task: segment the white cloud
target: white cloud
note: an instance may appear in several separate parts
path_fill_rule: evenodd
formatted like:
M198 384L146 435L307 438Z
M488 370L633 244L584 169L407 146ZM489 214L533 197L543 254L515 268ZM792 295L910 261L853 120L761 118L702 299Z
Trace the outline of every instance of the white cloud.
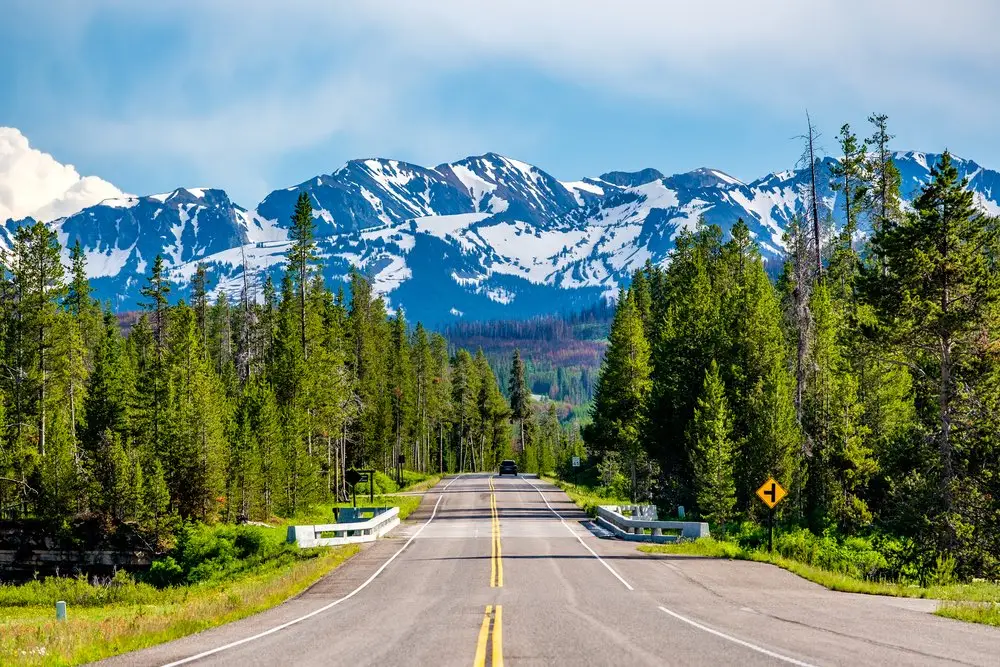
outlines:
M52 156L31 147L27 139L16 128L0 127L0 221L30 217L46 221L73 214L104 199L122 196L122 192L110 183L93 176L81 177L73 166L59 163Z

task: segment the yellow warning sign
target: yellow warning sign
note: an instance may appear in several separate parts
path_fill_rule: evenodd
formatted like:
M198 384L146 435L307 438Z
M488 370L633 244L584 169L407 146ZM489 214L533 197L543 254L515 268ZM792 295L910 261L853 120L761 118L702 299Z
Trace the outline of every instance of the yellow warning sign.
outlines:
M787 495L787 491L773 478L769 478L767 482L758 489L756 493L767 506L772 509Z

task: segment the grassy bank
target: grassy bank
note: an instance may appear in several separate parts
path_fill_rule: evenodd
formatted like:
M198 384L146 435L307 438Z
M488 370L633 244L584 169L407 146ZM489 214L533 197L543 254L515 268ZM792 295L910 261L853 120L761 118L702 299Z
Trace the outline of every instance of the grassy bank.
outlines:
M0 586L0 665L68 665L84 663L143 648L240 619L265 610L299 594L356 552L358 547L352 546L312 551L293 561L261 568L229 579L161 589L121 577L105 586L92 586L85 581L53 578L20 586ZM67 600L69 620L60 623L54 620L55 600Z
M359 550L356 545L326 549L301 550L285 543L288 524L332 523L334 507L351 507L351 503L324 503L300 510L294 518L277 520L270 526L190 525L179 533L176 547L138 580L121 572L111 580L93 584L85 578L51 577L21 585L0 586L0 665L69 665L92 661L158 644L264 611L302 592ZM376 478L375 491L395 491L375 495L375 506L398 506L404 519L420 505L420 495L394 495L399 492L419 492L433 487L441 477L408 474L401 489L382 474ZM56 600L67 601L68 621L56 623L54 607ZM371 503L359 490L358 506Z
M828 569L762 550L744 548L735 543L707 538L697 540L670 544L638 546L639 550L646 553L687 555L756 561L775 565L834 591L904 597L935 599L945 601L936 613L942 616L993 625L1000 625L1000 584L989 582L980 582L965 584L954 583L922 586L866 579L847 572Z
M541 476L542 480L557 486L566 492L572 501L593 517L597 515L597 507L601 505L616 505L631 504L629 500L615 497L605 489L593 487L581 484L576 484L552 477L546 476Z

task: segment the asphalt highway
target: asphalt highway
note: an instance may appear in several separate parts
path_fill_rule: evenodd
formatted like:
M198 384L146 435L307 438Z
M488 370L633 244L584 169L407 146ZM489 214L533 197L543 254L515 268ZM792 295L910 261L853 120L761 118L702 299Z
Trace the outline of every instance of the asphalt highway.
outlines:
M1000 665L1000 629L958 622L932 615L936 602L835 593L767 564L676 556L648 556L637 551L634 544L602 538L589 529L587 517L558 489L534 479L478 474L447 479L426 495L418 511L384 540L370 546L300 596L265 613L172 642L105 661L109 665L379 665L827 665Z

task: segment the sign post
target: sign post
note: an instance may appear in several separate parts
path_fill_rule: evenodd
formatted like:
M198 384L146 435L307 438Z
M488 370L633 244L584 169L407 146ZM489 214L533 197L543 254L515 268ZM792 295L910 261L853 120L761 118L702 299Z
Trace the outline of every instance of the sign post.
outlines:
M346 472L345 477L346 482L352 486L353 506L357 508L356 489L357 484L361 481L362 477L361 473L354 469L351 469Z
M773 553L774 507L786 497L787 492L772 476L756 492L758 497L767 505L769 510L768 521L768 543L769 553Z
M581 460L579 456L573 456L571 460L571 464L574 470L574 484L578 484L578 471L580 466Z

